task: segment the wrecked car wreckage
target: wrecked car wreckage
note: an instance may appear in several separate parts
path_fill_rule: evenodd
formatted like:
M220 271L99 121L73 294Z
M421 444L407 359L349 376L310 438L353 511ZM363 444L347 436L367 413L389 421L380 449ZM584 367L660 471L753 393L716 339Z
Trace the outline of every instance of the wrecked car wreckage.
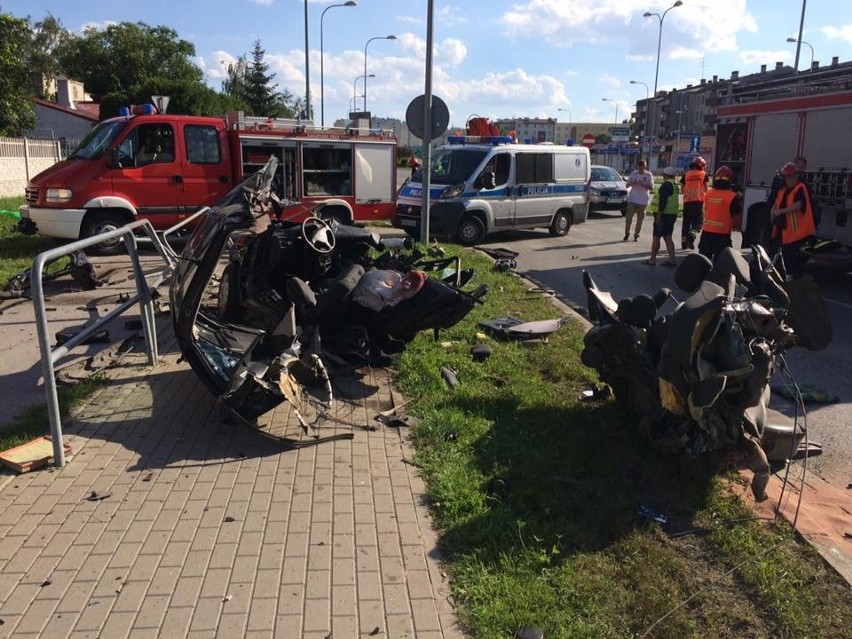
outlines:
M798 419L792 426L771 423L768 411L770 377L780 364L784 371L783 353L796 345L815 351L826 347L832 337L831 325L818 287L808 276L784 281L763 248L754 246L748 259L729 247L712 262L700 254L689 254L674 273L677 286L691 295L670 314L659 310L673 293L663 288L655 296L639 295L616 302L609 293L599 290L589 273L583 273L590 318L595 324L584 338L583 364L595 369L612 390L617 401L638 417L638 426L659 451L685 455L713 472L732 462L745 461L754 474L751 488L756 499L765 500L771 462L782 462L794 456L805 436L805 429Z
M484 285L471 292L461 290L474 273L461 270L458 258L428 260L403 239L385 240L368 229L324 221L310 205L290 219L281 219L282 206L271 188L278 164L273 156L261 171L243 181L206 214L186 244L171 282L170 297L174 328L184 359L238 421L255 426L259 417L287 400L306 432L308 426L299 409L306 400L331 408L335 375L346 375L364 366L386 366L421 330L449 328L464 318L488 291ZM215 302L210 303L210 286L220 280Z

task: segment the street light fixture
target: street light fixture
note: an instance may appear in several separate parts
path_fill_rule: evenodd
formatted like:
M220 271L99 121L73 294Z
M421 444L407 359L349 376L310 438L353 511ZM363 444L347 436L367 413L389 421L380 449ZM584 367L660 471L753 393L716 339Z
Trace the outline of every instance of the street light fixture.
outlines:
M612 132L612 142L615 142L615 127L618 123L618 108L619 106L617 101L611 98L603 97L601 101L611 102L615 104L615 115L614 124ZM620 162L620 151L621 147L618 145L619 153L619 164Z
M688 107L682 104L681 109L676 110L675 112L678 116L678 128L676 138L676 150L674 156L675 160L673 164L677 169L679 161L681 141L682 123L681 118L683 114L688 112Z
M308 18L308 0L304 0L304 28L305 50L305 77L306 81L305 92L305 105L304 109L305 119L310 119L310 82L309 59L309 41Z
M611 102L615 104L615 114L614 125L618 125L618 110L619 106L617 100L605 97L604 97L603 96L602 101L606 101Z
M649 94L650 90L646 82L631 80L630 79L629 84L640 84L644 86L646 90L646 112L644 120L645 124L644 129L645 136L648 141L648 148L647 159L649 170L650 168L651 142L650 134L648 136L648 127L649 123L648 116L648 109L650 105ZM641 150L641 143L640 148Z
M363 112L367 113L367 77L374 77L367 74L367 48L370 42L383 39L388 40L395 40L397 39L395 35L389 35L387 36L383 36L370 38L365 44L364 51L364 104Z
M564 107L566 108L557 108L558 113L559 112L568 112L569 114L568 128L569 136L573 137L572 134L571 130L572 118L572 112L570 108Z
M375 74L370 74L368 75L361 75L357 76L353 82L353 112L357 106L357 97L365 97L356 95L357 91L356 87L358 80L365 79L365 83L367 77L375 77Z
M673 9L682 6L682 0L675 0L677 1L661 14L654 12L644 12L643 17L648 18L653 16L657 18L659 22L658 41L656 60L655 78L654 85L654 100L651 106L653 106L655 111L657 96L659 68L663 23L666 15ZM651 119L651 124L652 128L650 130L651 142L649 142L649 156L648 161L650 164L650 150L653 140L656 135L657 122ZM653 115L656 117L656 113Z
M812 45L808 42L803 40L792 37L789 37L785 40L789 43L794 43L803 44L807 45L810 49L811 54L810 67L812 70L814 59L814 49ZM798 73L798 63L796 70Z
M321 126L324 127L324 55L323 32L323 22L325 14L328 10L337 7L352 7L357 6L356 0L348 0L344 3L330 5L324 9L321 15L320 27L321 79Z

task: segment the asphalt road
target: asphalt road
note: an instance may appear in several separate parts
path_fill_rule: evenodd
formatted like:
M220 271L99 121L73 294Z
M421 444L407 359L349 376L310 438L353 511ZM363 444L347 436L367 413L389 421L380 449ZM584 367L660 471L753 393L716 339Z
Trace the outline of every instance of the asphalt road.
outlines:
M574 226L565 238L552 238L545 230L519 231L489 237L483 247L504 247L519 252L518 270L541 285L555 290L560 298L571 306L585 309L585 291L582 284L582 271L588 271L601 289L610 291L616 300L642 293L653 293L664 287L671 288L676 298L683 300L688 296L677 289L673 279L674 269L662 266L648 266L640 263L650 252L651 227L647 219L638 242L621 240L624 234L623 218L617 213L592 213L587 223ZM833 323L834 337L828 348L818 353L794 348L785 358L798 385L810 385L835 394L841 401L833 404L808 404L806 417L808 440L822 445L823 453L809 458L809 468L835 486L845 488L852 480L852 385L852 275L836 270L810 268L821 288ZM795 414L793 405L774 393L770 406L791 416ZM675 228L676 246L679 246L680 223ZM663 311L672 311L676 302L669 301ZM776 374L770 383L777 384L785 382Z

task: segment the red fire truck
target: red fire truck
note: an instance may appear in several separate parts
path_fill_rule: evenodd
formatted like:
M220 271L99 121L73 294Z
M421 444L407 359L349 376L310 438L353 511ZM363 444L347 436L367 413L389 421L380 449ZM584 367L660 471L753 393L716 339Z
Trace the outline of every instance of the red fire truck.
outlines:
M847 247L852 246L852 149L849 142L852 131L852 92L827 93L781 99L752 101L717 108L717 151L715 168L725 164L733 169L738 183L744 187L744 231L755 241L763 241L768 232L769 216L766 203L775 174L781 166L799 156L807 158L808 168L805 176L820 218L818 235Z
M19 229L24 232L71 239L89 237L140 218L148 218L157 231L169 228L204 206L212 205L246 175L260 169L272 154L280 161L274 187L285 202L320 203L319 215L350 223L394 218L396 181L396 138L384 131L352 129L320 129L298 120L248 117L236 112L222 118L159 114L152 105L140 105L116 118L103 121L90 132L68 158L34 177L27 185ZM98 247L104 253L119 251L119 244ZM304 206L293 207L292 212L305 210Z

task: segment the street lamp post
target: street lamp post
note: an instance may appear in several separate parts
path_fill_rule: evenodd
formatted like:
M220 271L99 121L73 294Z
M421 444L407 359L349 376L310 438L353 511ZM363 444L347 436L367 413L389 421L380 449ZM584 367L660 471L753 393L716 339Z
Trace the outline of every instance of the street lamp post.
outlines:
M613 129L612 142L615 143L615 128L618 123L618 108L619 106L616 100L605 97L603 97L601 101L606 101L611 102L615 104L615 116ZM620 155L620 146L619 149L619 157ZM620 163L620 157L619 160Z
M651 169L650 165L651 145L651 139L648 133L648 127L649 123L648 116L648 109L650 106L649 94L650 90L648 86L645 82L633 80L629 80L629 84L640 84L644 86L646 90L646 108L644 132L645 136L648 141L647 164L649 170Z
M809 68L813 69L814 55L814 48L809 42L792 37L789 37L785 40L789 43L793 43L804 44L808 46L811 53L810 64ZM797 49L797 53L796 72L798 72L798 46Z
M305 92L305 106L304 111L306 119L310 119L310 82L309 59L309 41L308 18L308 0L304 0L304 28L305 50L305 77L306 81Z
M323 31L323 22L325 14L328 10L337 7L352 7L357 6L356 0L347 0L347 2L340 4L334 4L330 5L324 9L321 15L320 26L320 43L321 79L321 126L324 127L324 54Z
M357 91L356 87L358 80L365 79L366 83L366 77L375 77L375 74L371 74L367 75L361 75L357 76L353 82L353 112L357 106L357 97L364 97L362 96L357 96Z
M367 78L372 76L367 75L367 48L370 42L381 39L390 40L395 40L397 39L395 35L389 35L387 36L374 37L367 40L364 49L364 76L364 107L363 109L366 114L367 110Z
M569 113L569 117L568 126L569 137L574 137L572 134L571 128L572 122L572 112L570 108L564 107L566 108L557 108L557 111L560 112L565 111Z
M679 161L681 137L682 123L681 119L683 114L687 112L688 110L687 106L682 105L680 109L676 110L676 114L678 115L678 128L676 138L676 149L674 157L674 165L677 169Z
M617 100L605 97L604 97L603 96L602 101L606 101L611 102L615 104L615 114L614 125L618 125L618 110L619 106Z
M661 46L663 23L668 12L675 8L682 6L682 0L676 0L673 4L661 14L654 12L644 12L643 17L647 18L655 15L659 22L658 41L656 61L654 88L653 94L654 98L653 104L654 110L654 116L656 119L656 106L658 83L659 69ZM653 143L653 140L656 135L657 122L651 119L651 128L650 133L652 141L649 146Z

